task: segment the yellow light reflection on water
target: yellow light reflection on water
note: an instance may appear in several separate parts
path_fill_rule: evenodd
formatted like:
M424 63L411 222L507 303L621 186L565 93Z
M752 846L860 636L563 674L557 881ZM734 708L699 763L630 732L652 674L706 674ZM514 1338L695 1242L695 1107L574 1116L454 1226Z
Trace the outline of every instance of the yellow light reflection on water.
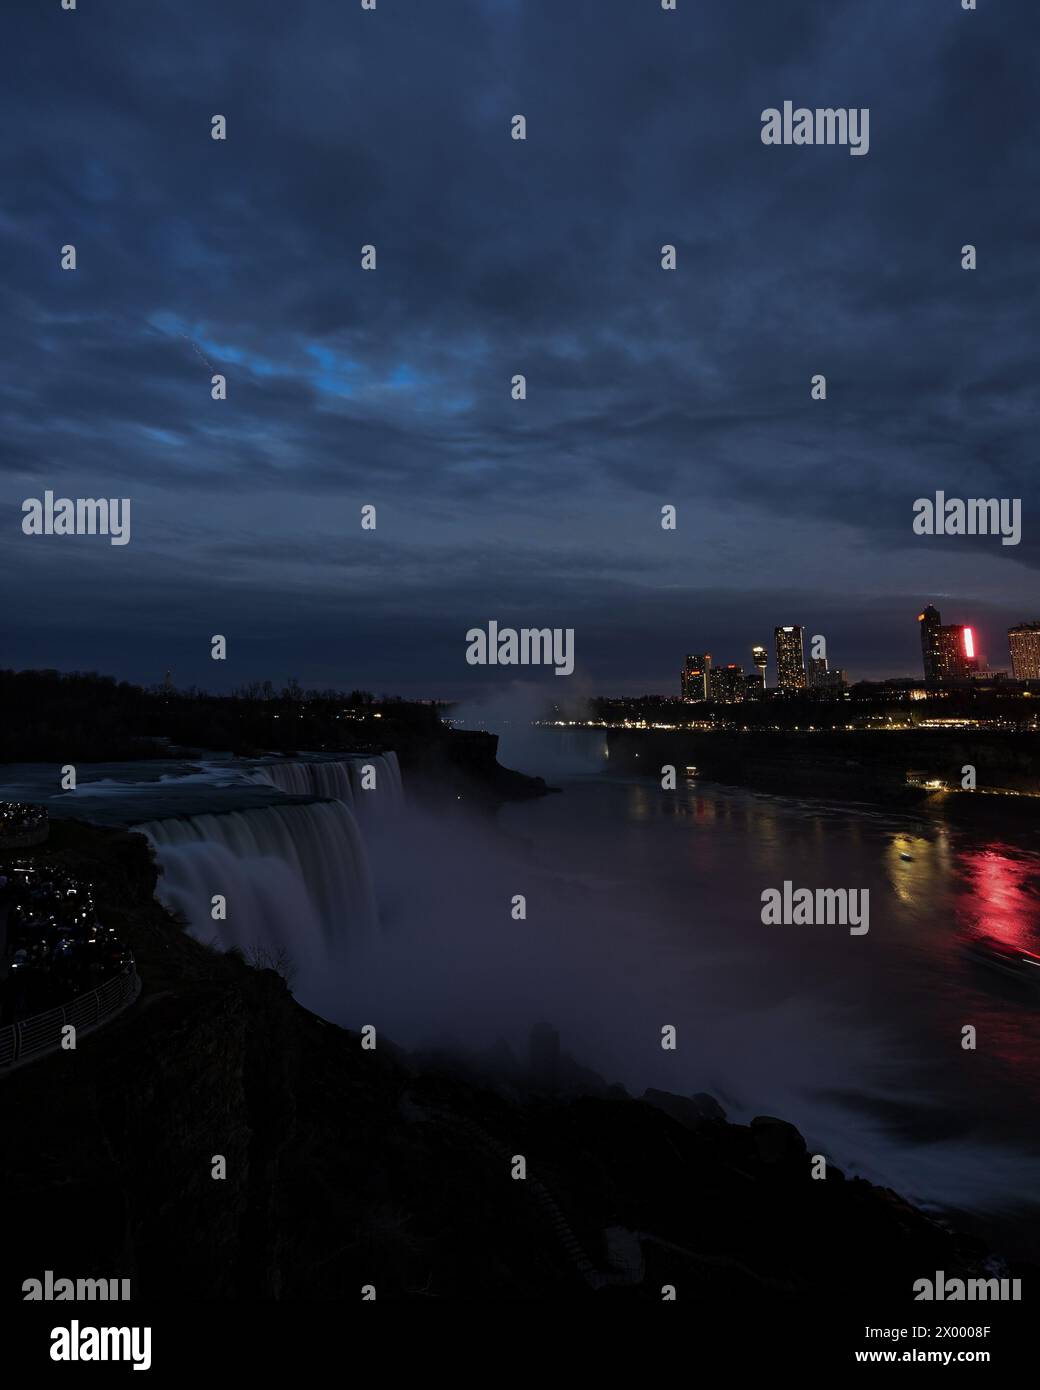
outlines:
M947 831L941 826L933 838L906 832L898 832L891 837L885 851L885 865L893 890L900 901L911 906L923 906L942 888L949 872L949 843Z

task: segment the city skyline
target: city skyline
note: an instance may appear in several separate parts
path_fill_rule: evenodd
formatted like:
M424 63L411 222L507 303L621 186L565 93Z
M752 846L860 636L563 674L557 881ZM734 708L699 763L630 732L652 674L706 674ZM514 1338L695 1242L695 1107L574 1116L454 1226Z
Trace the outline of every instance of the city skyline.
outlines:
M781 624L774 627L773 689L801 690L853 684L858 680L887 679L921 679L933 681L1004 675L1016 680L1040 678L1040 621L1022 621L1009 626L1006 636L1008 659L1006 668L985 659L977 629L966 623L941 624L941 613L931 603L916 615L920 631L919 676L912 672L892 672L884 677L851 676L847 667L830 666L832 650L824 634L810 634L811 643L823 636L825 652L817 657L805 651L806 631L804 624ZM685 656L679 687L684 699L708 699L712 672L723 668L708 651ZM743 644L753 663L742 670L749 680L749 694L760 679L762 688L770 687L768 650L762 645L754 642ZM724 669L732 670L742 663L727 662ZM726 647L727 655L735 652L732 640Z
M694 698L710 699L710 674L722 670L740 670L749 687L778 688L775 637L782 632L799 634L802 656L803 689L830 684L835 677L846 686L866 681L943 679L929 672L921 629L927 612L941 616L932 604L914 614L917 628L916 660L910 667L864 674L846 652L841 665L833 664L834 653L828 638L825 657L814 660L803 645L818 634L808 633L807 624L775 625L773 649L751 640L741 644L728 640L719 647L728 656L743 656L743 660L719 662L711 651L685 655L680 672L680 692L686 699L687 679L693 674L704 693ZM170 691L194 687L220 696L263 683L277 691L288 685L298 690L372 690L385 697L452 702L469 699L473 692L457 695L431 689L429 684L406 691L379 679L365 681L346 671L337 679L319 682L302 681L294 672L283 677L284 685L271 678L271 672L224 684L177 680L169 666L160 673L147 673L142 680L102 669L97 674L131 681L145 688L162 687ZM986 657L985 638L974 624L942 624L943 633L972 633L971 671L979 676L1005 675L1011 680L1040 680L1040 620L1021 620L1010 625L1004 635L1007 659L1003 666ZM602 688L580 692L597 696L618 695L674 694L675 676L656 687L633 680L607 680ZM539 684L547 679L543 670L527 668L511 671L510 680ZM96 668L65 666L51 662L46 666L7 669L54 669L68 674ZM946 672L946 678L968 676L968 670ZM824 679L813 680L813 666Z

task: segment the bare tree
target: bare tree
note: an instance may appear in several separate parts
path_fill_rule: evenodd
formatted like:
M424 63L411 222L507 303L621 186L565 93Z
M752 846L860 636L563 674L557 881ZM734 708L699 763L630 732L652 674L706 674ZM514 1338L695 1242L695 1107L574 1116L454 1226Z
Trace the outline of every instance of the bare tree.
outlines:
M247 963L256 970L272 970L280 977L290 989L297 973L297 967L290 954L284 946L274 948L255 942L247 948L246 955Z

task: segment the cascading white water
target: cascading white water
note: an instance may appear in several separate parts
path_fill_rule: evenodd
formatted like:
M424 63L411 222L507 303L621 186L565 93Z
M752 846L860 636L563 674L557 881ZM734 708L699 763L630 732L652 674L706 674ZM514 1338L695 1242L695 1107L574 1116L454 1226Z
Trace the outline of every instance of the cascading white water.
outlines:
M330 963L378 933L378 917L368 853L354 811L374 835L395 819L403 804L403 787L395 753L360 755L349 760L272 762L236 773L251 784L269 786L289 795L326 799L307 804L291 804L150 820L135 827L150 838L162 871L157 892L162 902L185 917L194 936L226 947L237 946L249 954L257 947L273 958L285 952L295 968L294 991L305 1004L318 988L327 989ZM212 901L217 894L226 900L226 917L215 921Z
M381 757L388 771L391 790L391 801L398 806L403 804L404 798L403 783L397 756L394 751L388 751Z
M363 819L384 822L396 818L403 804L403 791L400 772L395 752L389 752L382 755L372 755L356 760L349 765L354 792L354 805Z
M351 764L345 761L325 762L295 762L268 763L250 773L250 780L271 785L289 794L341 800L353 808L354 800L351 778Z
M289 794L339 799L367 819L374 814L384 819L391 817L403 805L403 786L396 754L391 751L381 755L365 755L343 761L298 761L263 764L248 775L253 782L270 784Z
M184 916L194 934L205 941L216 937L221 945L287 951L304 979L359 938L367 938L377 931L377 913L367 851L352 811L341 799L306 805L277 806L148 822L135 827L152 840L162 871L157 891L162 902ZM226 901L226 921L213 920L212 898L219 893Z

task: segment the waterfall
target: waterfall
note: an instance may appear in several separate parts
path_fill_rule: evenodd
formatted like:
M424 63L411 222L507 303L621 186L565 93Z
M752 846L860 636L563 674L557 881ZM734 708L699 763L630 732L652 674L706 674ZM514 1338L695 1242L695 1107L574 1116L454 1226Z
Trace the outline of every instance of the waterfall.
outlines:
M155 819L133 827L151 840L161 872L156 894L167 907L183 916L195 937L228 948L238 946L249 958L256 947L273 959L284 951L295 969L294 991L304 1004L338 976L330 967L352 949L378 934L378 918L369 856L355 813L371 836L382 837L403 806L402 780L395 753L389 752L334 760L273 761L236 772L240 779L315 801ZM227 911L223 921L212 918L214 896L224 897Z
M288 805L150 821L134 827L152 841L162 871L157 890L161 902L184 916L195 936L248 950L255 944L273 952L284 948L305 978L359 938L371 937L377 929L377 914L367 851L353 814L343 798L319 803ZM226 899L226 920L214 921L211 912L214 894ZM278 771L293 774L297 770L288 765Z
M396 819L403 805L403 792L401 776L396 756L392 751L382 755L369 755L352 762L350 768L354 791L354 804L364 820L385 822ZM365 782L373 783L373 775L364 773L366 768L371 768L374 775L374 785L365 786Z
M288 794L340 800L364 818L392 819L403 804L403 784L396 754L391 751L380 755L362 755L343 761L296 761L265 764L253 770L249 780L272 785ZM372 783L373 777L365 772L366 767L374 771L374 785L365 786L365 781Z
M403 805L404 797L402 777L397 756L394 751L389 751L382 755L381 761L385 763L389 778L389 783L392 790L391 799L396 806Z
M340 800L353 807L354 801L349 762L288 761L268 764L254 770L250 775L250 781L272 785L287 794Z

